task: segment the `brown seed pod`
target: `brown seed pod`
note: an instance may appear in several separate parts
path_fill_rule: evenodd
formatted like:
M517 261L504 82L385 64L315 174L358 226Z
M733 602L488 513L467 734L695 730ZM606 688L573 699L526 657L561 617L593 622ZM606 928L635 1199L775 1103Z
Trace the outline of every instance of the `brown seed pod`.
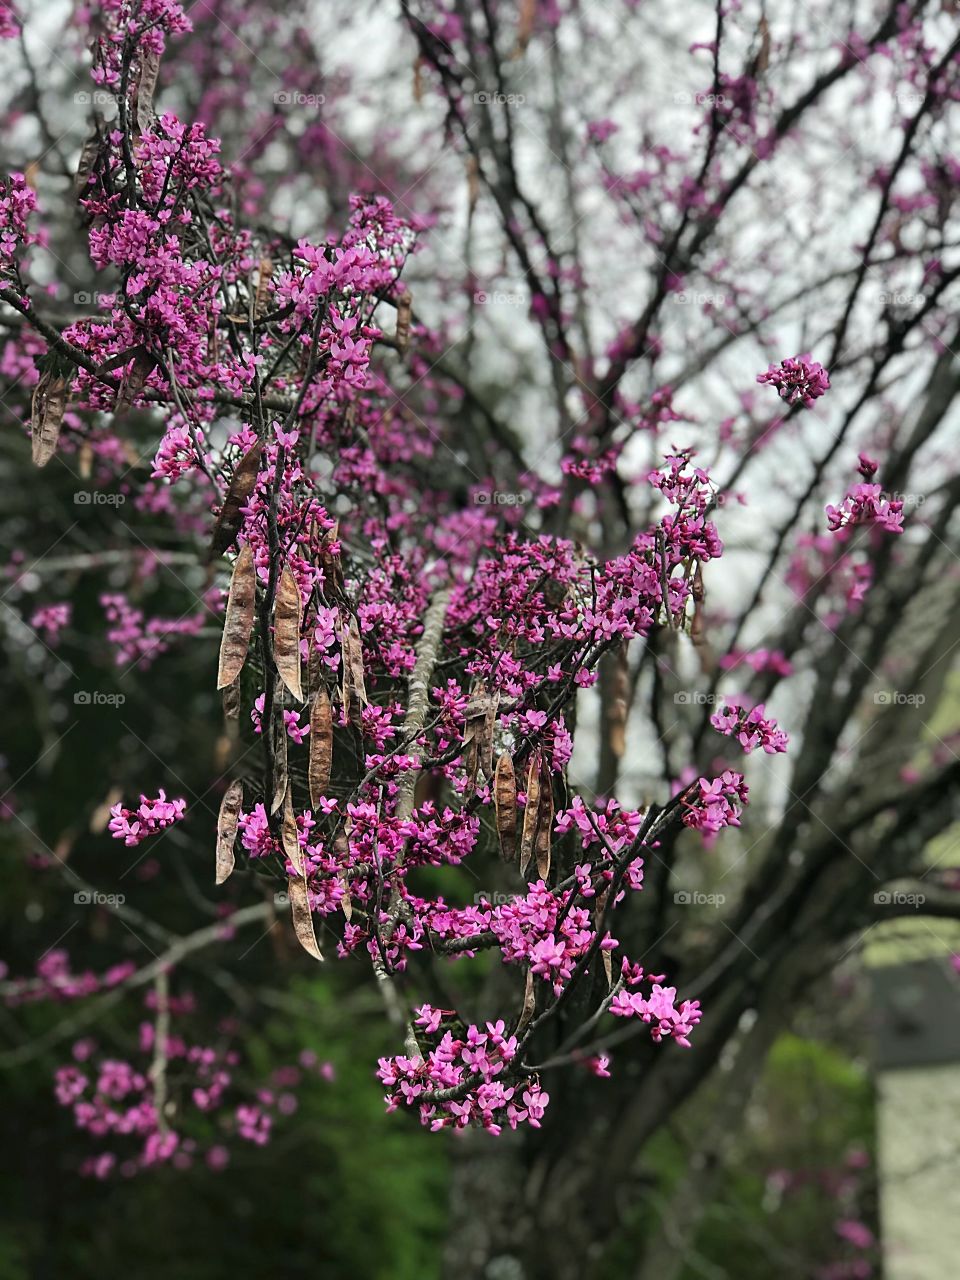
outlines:
M251 547L246 543L241 550L232 573L225 615L220 651L217 689L224 689L238 679L246 660L254 618L256 587L256 571Z
M262 451L262 445L258 442L252 446L237 464L227 490L221 510L215 524L211 540L211 558L221 555L234 543L242 524L241 509L246 503L254 489L259 471Z
M274 659L277 671L288 690L299 701L303 701L301 678L300 637L302 606L299 587L292 571L286 565L282 571L277 589L274 613Z
M233 871L235 864L234 849L239 817L243 799L243 783L238 779L234 779L228 786L222 799L218 815L215 880L217 885L223 884Z

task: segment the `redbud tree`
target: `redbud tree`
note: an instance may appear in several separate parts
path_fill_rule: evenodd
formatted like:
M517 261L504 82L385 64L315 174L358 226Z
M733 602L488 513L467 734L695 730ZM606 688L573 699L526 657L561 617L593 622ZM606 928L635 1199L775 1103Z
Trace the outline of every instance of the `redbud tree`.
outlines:
M73 491L70 527L7 518L9 642L39 655L7 678L59 708L33 758L11 762L3 815L15 850L76 891L63 928L91 904L114 955L87 969L54 929L2 983L6 1004L53 1009L6 1063L59 1051L50 1087L90 1144L79 1171L106 1180L167 1166L224 1168L236 1143L263 1144L291 1115L311 1054L270 1082L249 1080L241 1041L185 1031L200 988L280 927L303 948L293 968L323 983L339 965L366 976L386 1022L384 1057L351 1064L379 1079L387 1109L454 1141L448 1267L457 1277L598 1275L609 1242L630 1234L644 1147L702 1086L716 1092L711 1120L658 1228L648 1221L637 1277L675 1275L768 1048L874 922L906 910L958 915L949 868L924 869L923 849L956 816L956 727L930 721L950 672L959 600L955 554L957 162L949 147L960 85L955 17L947 4L733 5L404 0L392 11L279 12L258 3L95 0L64 14L47 5L0 5L10 79L0 191L0 284L6 473L12 485ZM45 825L41 779L75 761L87 706L115 714L111 788L77 798L68 838ZM120 730L124 689L160 690L163 666L193 655L175 685L180 715L163 748ZM173 848L215 907L212 921L160 892ZM137 1029L131 1052L117 1057L96 1036L107 1010ZM102 689L77 689L69 655L92 648L102 661ZM211 745L205 778L185 785L177 762L197 736ZM135 911L117 887L130 868L145 866Z

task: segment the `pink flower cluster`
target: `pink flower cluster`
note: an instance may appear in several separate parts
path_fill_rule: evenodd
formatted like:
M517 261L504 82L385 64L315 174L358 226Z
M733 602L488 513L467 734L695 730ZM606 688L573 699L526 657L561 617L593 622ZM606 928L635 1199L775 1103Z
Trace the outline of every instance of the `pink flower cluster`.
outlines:
M514 1058L518 1043L515 1035L506 1036L504 1022L487 1023L485 1032L471 1024L459 1038L449 1029L439 1034L445 1013L426 1004L417 1010L416 1024L425 1036L440 1036L435 1046L425 1056L402 1056L380 1059L378 1077L389 1090L386 1099L388 1110L395 1110L400 1103L419 1108L422 1123L434 1130L478 1124L493 1134L500 1134L504 1122L514 1129L523 1122L538 1128L550 1098L533 1078L522 1088L506 1085L499 1079Z
M158 1111L157 1034L154 1021L140 1023L137 1063L100 1054L96 1042L83 1038L73 1045L73 1062L59 1067L55 1077L56 1101L70 1110L77 1128L100 1140L109 1140L112 1147L86 1159L80 1166L81 1174L103 1180L117 1173L125 1178L166 1163L185 1170L201 1155L211 1169L221 1170L229 1163L230 1153L221 1140L224 1134L262 1147L269 1140L275 1121L298 1110L297 1088L302 1084L305 1070L332 1080L332 1068L305 1050L298 1066L278 1066L269 1082L248 1094L240 1079L245 1064L240 1051L233 1046L238 1028L228 1020L220 1024L217 1045L194 1044L175 1031L163 1043L164 1113ZM170 1015L190 1014L195 1008L193 999L170 997Z
M150 800L141 794L139 807L135 810L126 809L119 802L111 808L108 828L116 839L122 839L127 846L136 846L149 837L159 833L185 816L186 802L183 798L167 801L165 791L161 789L156 800Z
M747 755L759 746L769 755L786 751L789 740L787 734L779 729L775 721L764 716L765 704L760 704L749 711L732 700L709 718L711 725L724 736L735 736Z
M43 635L44 642L51 646L55 645L59 639L61 630L69 624L72 614L72 605L68 602L41 607L34 612L30 619L30 626Z
M685 826L697 830L708 836L714 836L725 826L739 826L740 809L747 803L748 789L742 775L729 769L711 781L701 777L684 798L682 820Z
M768 672L785 677L793 674L793 665L781 650L769 650L761 648L753 651L736 650L722 657L718 664L721 670L732 670L743 663L757 673Z
M792 406L801 401L805 408L810 408L816 399L824 395L830 386L829 376L822 366L807 354L785 359L778 365L771 364L766 372L757 376L757 383L773 385L782 399Z
M571 976L575 962L591 945L595 936L588 911L584 907L571 906L564 898L548 889L541 879L530 886L527 894L496 908L489 925L497 938L505 960L512 963L529 963L532 972L552 984L555 994L559 994Z
M649 1024L653 1040L658 1043L665 1037L671 1038L684 1047L690 1047L689 1034L702 1018L699 1001L683 1001L678 1008L676 1004L676 988L663 986L664 976L647 975L646 980L653 983L649 997L635 989L645 976L641 968L624 960L622 968L624 988L615 993L608 1012L617 1017L637 1017Z
M100 601L110 625L107 631L107 639L116 647L115 660L117 665L135 664L143 670L169 648L171 638L196 635L203 626L204 616L202 612L188 618L168 619L159 617L146 619L143 611L131 605L125 596L116 593L102 595Z
M24 173L12 173L7 179L0 179L0 274L7 272L14 265L16 252L25 245L38 243L38 235L28 232L28 218L37 208L36 194L26 181Z
M135 966L127 961L116 964L100 975L88 970L78 974L72 971L68 952L62 948L54 948L45 953L36 964L34 977L13 979L4 984L2 995L5 1004L14 1007L28 1002L45 1001L59 1002L80 999L115 988L125 982L135 971Z
M884 498L882 487L876 484L860 483L849 489L839 507L830 505L825 508L830 530L834 533L846 527L872 525L893 534L903 533L903 500Z

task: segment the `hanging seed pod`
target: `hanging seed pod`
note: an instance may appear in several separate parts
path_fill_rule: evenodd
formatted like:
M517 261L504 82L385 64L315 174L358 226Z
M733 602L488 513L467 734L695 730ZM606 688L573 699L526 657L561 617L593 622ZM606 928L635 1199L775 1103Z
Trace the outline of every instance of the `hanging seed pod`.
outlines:
M215 882L219 885L225 882L235 867L234 847L243 797L243 782L237 779L229 784L222 799L218 815Z
M245 543L237 559L231 578L221 643L217 689L223 689L237 681L246 661L254 618L256 587L256 572L252 549Z
M305 869L303 856L299 841L298 830L292 804L292 792L288 783L283 802L283 809L281 825L281 837L284 853L294 868L298 875L305 875Z
M114 410L115 417L123 416L143 390L149 375L156 363L155 358L145 347L139 346L134 350L132 362L123 375Z
M273 273L273 261L268 257L262 257L259 263L257 284L254 299L254 312L255 318L259 319L266 311L269 298L269 288Z
M307 882L305 878L296 877L288 881L288 894L292 915L295 935L305 951L318 961L323 961L323 956L316 939L312 913L310 908Z
M409 343L412 314L412 300L410 291L406 290L397 298L397 314L395 339L398 352L402 355L406 353Z
M45 466L56 452L62 423L65 412L69 387L69 377L50 371L43 372L32 396L31 427L32 461L39 467Z
M513 762L509 752L505 751L498 758L494 778L494 796L496 824L502 858L509 862L515 859L517 852L517 792L515 772Z
M136 92L136 118L137 132L142 135L152 129L154 117L153 103L160 68L160 54L151 50L141 50L140 59L140 72Z
M545 758L541 758L539 797L536 834L534 844L534 850L536 857L539 878L545 882L548 878L551 865L552 833L554 814L554 804L552 782L548 763Z
M273 766L271 814L277 812L283 803L288 788L288 739L283 714L283 686L278 678L275 683L274 701L272 722L269 726L263 725L263 732L271 733L271 742Z
M540 794L540 764L538 756L534 754L530 761L526 785L526 798L520 848L520 874L524 875L535 850Z
M308 782L311 803L316 810L329 787L332 765L333 743L333 714L331 700L325 689L321 688L315 696L311 710L309 744Z
M242 524L242 509L252 493L256 483L261 461L262 445L258 442L252 446L237 464L227 490L221 510L215 524L211 540L211 558L221 555L234 543Z
M239 677L228 686L224 687L222 694L222 702L225 721L235 723L239 721L240 707L240 696Z
M303 697L301 681L300 639L302 605L299 587L292 571L286 565L282 571L277 589L274 613L274 660L281 679L294 698L302 703Z

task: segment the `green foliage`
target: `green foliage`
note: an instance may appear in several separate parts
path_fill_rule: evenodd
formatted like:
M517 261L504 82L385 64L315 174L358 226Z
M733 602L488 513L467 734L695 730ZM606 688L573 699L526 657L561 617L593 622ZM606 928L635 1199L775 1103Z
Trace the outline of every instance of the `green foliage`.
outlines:
M824 1185L823 1175L843 1177L845 1159L853 1149L870 1151L873 1139L873 1089L866 1071L831 1044L784 1034L771 1052L759 1087L732 1141L697 1232L691 1237L681 1221L677 1235L691 1251L680 1280L703 1280L704 1276L734 1276L739 1280L801 1280L841 1254L833 1224L848 1206ZM680 1114L676 1126L657 1135L643 1152L643 1174L631 1216L634 1224L607 1253L601 1280L630 1280L645 1238L664 1212L698 1148L697 1136L708 1123L713 1099L706 1089ZM781 1169L799 1175L798 1186L780 1195L771 1176ZM870 1184L869 1170L860 1183Z

